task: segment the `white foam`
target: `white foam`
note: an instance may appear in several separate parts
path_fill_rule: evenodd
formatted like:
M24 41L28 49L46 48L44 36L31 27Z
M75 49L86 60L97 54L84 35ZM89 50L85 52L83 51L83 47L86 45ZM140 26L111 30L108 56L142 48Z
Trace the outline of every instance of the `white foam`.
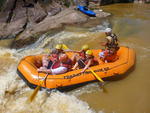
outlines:
M4 66L6 71L7 72L0 73L0 84L1 82L0 89L0 109L3 110L3 113L39 113L37 112L44 113L95 113L95 111L91 109L87 103L78 99L75 95L75 93L70 94L57 92L52 92L52 94L50 96L46 95L45 91L39 91L39 92L34 101L30 104L26 104L26 101L27 99L31 94L33 90L32 90L26 85L25 84L22 79L20 79L16 73L17 65L21 58L23 57L34 53L35 54L39 53L43 50L42 49L38 51L38 49L30 49L19 52L15 50L11 50L3 48L1 48L0 55L3 58L7 57L8 61L7 60L3 61L6 63L8 62L10 64ZM9 61L13 60L12 61L12 62Z
M90 108L87 103L80 100L75 97L76 96L71 95L67 95L63 93L58 92L54 92L49 96L47 97L44 92L40 92L36 98L32 103L28 104L26 104L26 99L28 98L23 97L16 100L11 103L11 107L8 107L7 110L9 110L5 113L9 112L14 113L94 113L96 112L91 109Z

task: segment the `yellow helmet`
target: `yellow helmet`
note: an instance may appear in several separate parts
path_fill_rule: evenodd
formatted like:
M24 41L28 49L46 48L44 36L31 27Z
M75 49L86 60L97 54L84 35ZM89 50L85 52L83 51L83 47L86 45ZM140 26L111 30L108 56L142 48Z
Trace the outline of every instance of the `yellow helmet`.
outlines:
M62 49L62 45L61 44L57 44L55 48L58 49Z
M91 50L87 50L86 53L88 55L93 55L93 52Z
M82 48L82 50L88 50L89 48L89 46L87 45L83 45Z

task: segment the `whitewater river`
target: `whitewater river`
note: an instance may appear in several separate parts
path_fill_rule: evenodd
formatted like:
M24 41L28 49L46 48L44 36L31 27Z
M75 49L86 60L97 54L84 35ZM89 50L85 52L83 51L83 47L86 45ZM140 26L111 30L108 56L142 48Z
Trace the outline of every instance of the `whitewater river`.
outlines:
M0 40L0 113L150 113L150 48L150 5L138 4L117 4L115 5L111 5L100 7L104 10L112 13L112 16L103 20L97 20L91 21L81 26L66 26L65 29L51 36L43 36L35 43L25 48L19 50L11 49L10 50L10 46L13 40ZM120 45L129 47L133 48L136 52L136 64L134 68L129 73L125 74L125 78L121 80L107 82L105 85L107 92L103 92L99 87L97 83L92 83L85 86L79 87L68 92L64 92L54 91L49 95L46 91L40 91L32 103L26 103L26 101L31 94L33 90L29 89L25 84L18 76L16 72L17 65L22 57L29 55L44 53L45 48L50 48L54 47L58 43L63 43L67 45L72 49L79 50L81 46L79 45L88 44L92 49L101 48L100 43L105 36L102 30L109 26L113 28L113 32L114 32L119 36Z

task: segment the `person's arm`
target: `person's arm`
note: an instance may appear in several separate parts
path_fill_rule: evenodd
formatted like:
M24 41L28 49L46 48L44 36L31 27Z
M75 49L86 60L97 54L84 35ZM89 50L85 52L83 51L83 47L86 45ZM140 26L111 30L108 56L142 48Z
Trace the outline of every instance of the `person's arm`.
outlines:
M81 72L85 72L85 70L89 68L92 62L92 59L90 59L87 64L86 64L84 68Z
M78 53L78 51L67 49L69 50L63 50L66 52L71 52Z
M107 42L101 42L99 43L103 46L106 46Z

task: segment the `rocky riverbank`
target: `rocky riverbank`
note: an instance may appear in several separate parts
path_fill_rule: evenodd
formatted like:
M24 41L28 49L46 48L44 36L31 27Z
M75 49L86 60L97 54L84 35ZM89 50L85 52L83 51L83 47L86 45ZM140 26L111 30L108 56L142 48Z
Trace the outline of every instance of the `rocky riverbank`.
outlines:
M6 0L6 1L0 13L0 40L13 38L15 40L14 41L11 47L14 48L19 48L24 47L34 42L43 34L52 32L54 30L59 29L63 27L63 25L70 24L86 23L88 20L92 18L82 13L77 10L75 10L75 6L78 4L86 6L87 4L91 8L93 8L100 5L104 5L113 3L118 2L133 2L133 0L109 0L111 1L105 0L93 0L92 2L89 0L37 0L29 0L31 1L23 0ZM96 14L96 17L91 17L94 18L101 18L109 16L111 14L102 11L100 10L94 10ZM135 0L138 1L150 1L148 0Z
M61 5L61 3L55 1L48 4L44 4L39 2L35 3L34 2L29 4L30 3L23 4L25 3L21 0L10 0L11 5L3 10L0 14L0 25L1 23L0 30L0 39L4 39L13 38L15 39L12 45L13 48L20 48L30 44L34 42L43 34L62 27L63 25L70 24L74 24L87 22L90 18L90 17L82 13L77 10L74 9L76 8L72 6L68 8L64 5ZM97 17L92 17L95 18L102 18L107 16L111 14L102 11L96 10Z

